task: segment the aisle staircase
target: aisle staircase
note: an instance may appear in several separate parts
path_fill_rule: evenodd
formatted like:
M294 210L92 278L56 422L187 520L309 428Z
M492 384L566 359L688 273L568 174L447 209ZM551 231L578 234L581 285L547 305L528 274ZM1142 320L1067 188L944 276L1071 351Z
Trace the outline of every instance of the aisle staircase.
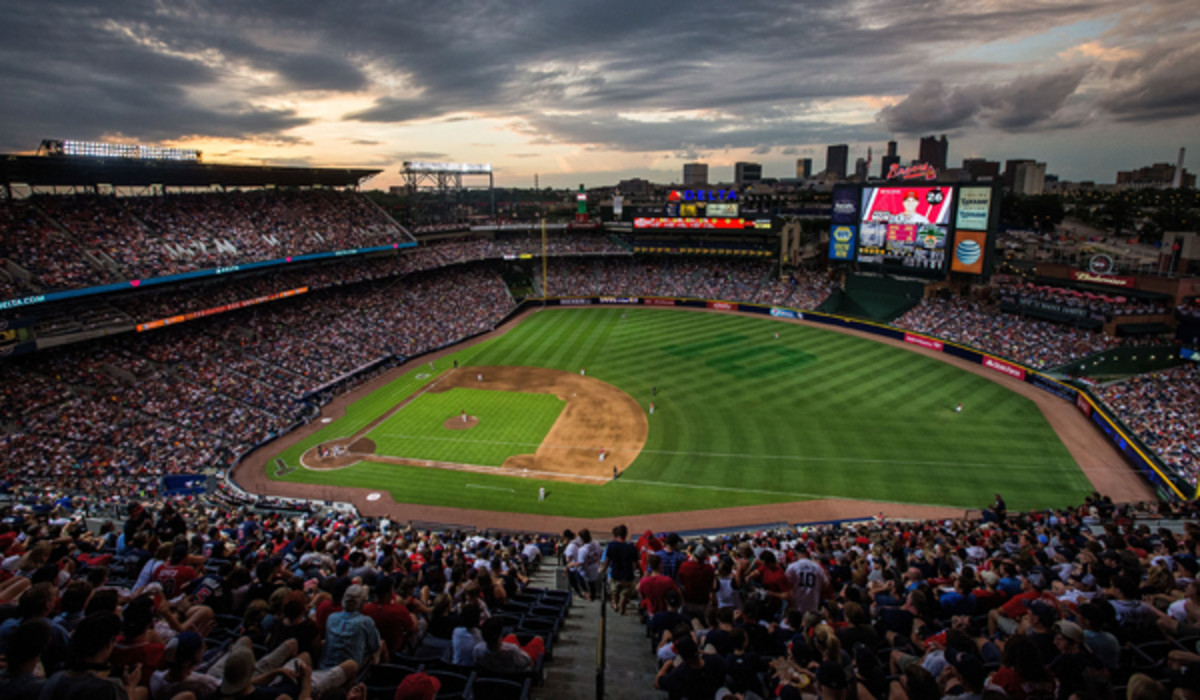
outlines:
M552 661L545 666L545 685L533 689L530 697L536 700L581 699L590 700L597 697L600 639L601 627L604 626L605 668L603 675L603 697L626 700L659 696L653 689L655 664L643 626L632 610L625 617L615 614L609 607L602 616L601 601L588 601L576 595L555 644ZM565 570L551 562L546 562L539 569L529 585L536 587L566 589Z

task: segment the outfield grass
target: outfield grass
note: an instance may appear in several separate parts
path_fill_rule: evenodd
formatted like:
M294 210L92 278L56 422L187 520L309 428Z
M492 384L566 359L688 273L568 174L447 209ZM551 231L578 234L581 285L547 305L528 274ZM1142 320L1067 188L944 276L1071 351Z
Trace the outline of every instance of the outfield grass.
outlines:
M442 393L425 393L373 429L366 435L376 443L376 453L415 459L446 461L487 466L501 466L510 455L533 453L554 424L566 404L555 395L456 388ZM442 427L447 418L456 418L463 411L480 419L477 425L466 432L454 432Z
M593 517L789 501L832 496L912 503L975 507L988 504L994 491L1001 491L1014 511L1076 504L1093 489L1033 402L995 383L932 358L854 336L759 318L648 308L549 309L533 315L506 334L438 361L441 372L456 358L461 365L527 365L574 371L587 366L588 375L621 387L643 405L656 403L645 450L617 482L593 486L374 464L326 472L299 470L282 478L317 484L342 484L390 490L398 501L485 509ZM346 416L279 456L294 466L302 450L328 438L350 435L426 384L415 377L430 370L425 365L350 407ZM540 504L533 495L545 485L553 496ZM470 461L465 444L454 461ZM453 402L445 418L462 408Z

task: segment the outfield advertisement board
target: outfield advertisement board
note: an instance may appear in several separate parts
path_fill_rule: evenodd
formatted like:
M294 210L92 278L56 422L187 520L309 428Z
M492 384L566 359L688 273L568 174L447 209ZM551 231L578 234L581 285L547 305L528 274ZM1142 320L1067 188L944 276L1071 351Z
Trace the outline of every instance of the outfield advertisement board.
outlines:
M859 192L857 188L851 187L836 187L832 194L832 220L834 224L855 224L859 223L858 210L859 204L858 200Z
M560 298L557 302L561 305L585 305L595 303L594 298Z
M1015 364L988 356L983 356L982 365L1006 375L1019 379L1024 380L1026 376L1025 369Z
M828 256L830 260L853 260L855 255L857 226L849 224L833 224L830 231Z
M633 305L639 304L639 297L622 297L602 296L598 298L600 304L610 304Z
M708 301L707 304L707 308L718 310L733 311L738 309L738 305L736 303Z
M655 298L643 298L642 303L648 306L675 306L677 302L673 299Z
M788 309L777 307L772 307L769 312L771 316L779 318L784 318L796 320L803 320L803 314L799 312Z
M944 344L942 341L921 336L909 333L905 333L903 342L939 351L943 350Z
M983 273L984 262L988 244L986 231L974 231L958 230L955 234L955 241L951 263L951 269L956 272L979 275Z
M956 217L956 227L960 229L966 229L978 231L988 231L989 215L992 200L992 190L989 186L985 188L975 187L962 187L959 192L959 199Z

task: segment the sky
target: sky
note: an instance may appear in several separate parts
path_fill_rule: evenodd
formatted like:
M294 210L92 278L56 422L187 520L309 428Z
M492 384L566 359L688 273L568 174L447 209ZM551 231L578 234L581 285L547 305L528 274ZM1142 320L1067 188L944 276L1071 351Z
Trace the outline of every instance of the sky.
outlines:
M822 171L827 144L849 143L851 165L873 148L875 174L886 140L896 139L904 162L915 159L920 135L947 134L951 167L968 158L1037 158L1062 179L1113 182L1116 171L1176 160L1179 147L1200 158L1200 16L1194 0L1092 1L743 0L737 3L549 0L407 2L402 0L105 0L102 4L59 0L0 0L0 153L33 153L42 139L107 140L200 149L206 162L375 168L384 172L365 183L370 189L399 184L406 159L493 164L497 185L570 187L608 185L630 177L679 183L684 162L707 162L711 181L731 181L735 161L761 162L766 177L794 177L796 159L808 157Z

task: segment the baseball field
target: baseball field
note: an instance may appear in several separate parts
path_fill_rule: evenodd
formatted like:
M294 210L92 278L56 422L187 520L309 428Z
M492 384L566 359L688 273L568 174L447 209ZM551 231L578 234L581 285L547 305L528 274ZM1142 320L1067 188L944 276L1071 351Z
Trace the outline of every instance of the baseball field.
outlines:
M1003 491L1010 509L1057 507L1080 502L1093 488L1035 403L997 383L929 357L851 335L761 318L665 309L612 307L544 310L527 316L508 332L418 366L346 407L346 411L266 462L270 479L322 486L356 486L389 493L398 502L483 510L590 518L711 509L835 497L887 502L974 508L990 502L992 492Z

